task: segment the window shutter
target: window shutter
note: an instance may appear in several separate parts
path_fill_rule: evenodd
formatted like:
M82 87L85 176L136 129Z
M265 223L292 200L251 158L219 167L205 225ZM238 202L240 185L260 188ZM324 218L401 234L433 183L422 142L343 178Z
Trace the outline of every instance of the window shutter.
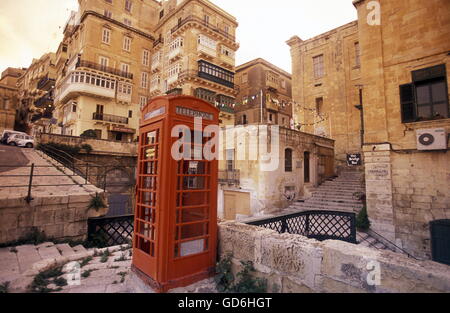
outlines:
M405 123L409 122L413 122L416 120L415 107L415 103L414 86L415 85L411 84L400 85L400 96L401 112L402 122Z

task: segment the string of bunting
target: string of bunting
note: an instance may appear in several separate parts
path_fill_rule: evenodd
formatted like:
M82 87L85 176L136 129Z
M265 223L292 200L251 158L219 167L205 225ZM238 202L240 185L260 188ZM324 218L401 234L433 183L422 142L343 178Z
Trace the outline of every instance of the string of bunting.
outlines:
M298 123L295 125L296 129L299 125L300 127L307 126L313 126L319 124L328 120L328 115L323 116L325 115L318 114L316 108L310 108L298 103L294 101L281 101L281 102L276 99L273 99L269 94L269 100L278 106L286 107L284 106L289 105L294 105L301 108L299 109L301 110L315 112L320 119L312 123ZM262 95L258 94L257 94L252 96L248 96L243 105L246 104L249 99L254 100L260 97ZM240 104L234 102L233 107Z

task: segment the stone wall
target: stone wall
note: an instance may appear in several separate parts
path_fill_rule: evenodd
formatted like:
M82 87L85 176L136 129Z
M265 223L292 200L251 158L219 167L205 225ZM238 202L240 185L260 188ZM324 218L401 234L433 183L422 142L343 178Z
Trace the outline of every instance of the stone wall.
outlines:
M339 241L327 241L321 242L296 235L282 234L266 229L233 222L222 222L219 229L219 253L223 256L227 253L233 253L234 273L238 270L240 261L252 261L256 269L256 276L267 278L269 291L276 290L283 293L324 292L328 293L341 292L359 292L363 293L372 292L450 292L450 273L448 266L430 261L417 261L406 256L388 251L381 251ZM374 273L379 268L379 281Z
M37 138L38 142L44 144L49 142L68 145L73 146L80 146L85 144L89 144L93 149L92 153L95 154L124 155L137 156L137 143L132 143L116 141L93 139L71 136L52 134L40 134Z
M91 199L90 193L61 196L42 196L36 197L28 204L24 198L16 198L0 199L0 243L6 243L17 240L26 235L35 227L40 231L44 231L46 236L56 239L66 239L81 240L86 239L87 233L87 222L88 218L101 216L106 214L107 209L96 211L87 209Z

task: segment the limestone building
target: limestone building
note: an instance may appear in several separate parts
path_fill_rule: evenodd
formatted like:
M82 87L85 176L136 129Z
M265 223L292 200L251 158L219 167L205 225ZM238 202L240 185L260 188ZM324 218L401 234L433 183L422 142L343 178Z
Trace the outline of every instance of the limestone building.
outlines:
M310 187L316 187L334 174L334 140L309 134L277 125L266 124L264 125L256 124L240 125L228 130L223 130L221 135L223 139L221 148L223 160L219 162L219 183L220 181L218 208L219 217L230 220L264 215L282 211L298 199L302 199Z
M17 129L28 133L32 133L33 123L43 117L48 118L52 116L53 108L53 97L51 84L56 76L55 59L55 53L46 53L38 59L34 59L29 67L17 81L17 85L19 96L19 105L16 117L16 125Z
M154 97L162 94L182 94L195 96L219 107L221 111L219 118L221 125L234 125L233 107L237 93L234 77L235 73L235 53L239 46L236 40L236 29L238 24L235 18L209 1L203 0L171 0L163 2L159 14L159 19L154 31L156 39L152 46L152 53L150 87L150 96Z
M287 128L291 128L292 110L292 87L290 74L263 59L259 58L241 65L236 68L236 81L239 87L239 93L236 99L236 104L235 108L236 116L236 125L258 124L273 124L282 126Z
M292 63L292 94L294 102L294 113L295 125L302 131L333 139L335 140L336 165L339 167L346 166L346 154L361 153L363 141L362 109L360 101L360 94L362 91L361 74L360 49L357 20L305 41L296 36L287 41L291 49Z
M153 41L152 28L156 19L156 12L160 6L159 2L151 0L143 1L111 1L97 0L85 1L79 0L79 12L73 12L64 30L64 38L58 51L57 56L58 77L56 83L55 100L57 107L57 115L60 133L64 135L79 136L89 130L95 133L98 139L105 139L129 142L136 138L140 114L140 106L146 103L149 97L151 48Z
M235 92L234 83L234 52L238 46L235 41L235 29L237 24L234 18L207 0L163 1L148 0L142 1L106 1L102 0L84 1L79 0L79 12L74 12L64 30L64 39L58 50L56 65L58 69L55 97L57 107L58 133L65 135L78 136L89 130L95 133L97 138L121 141L133 141L137 136L141 108L153 97L164 94L176 94L180 93L197 96L222 108L221 121L225 124L234 124L233 109Z
M24 69L8 68L2 72L0 83L0 134L4 129L14 130L16 113L17 108L19 103L18 98L18 91L16 85L18 78L24 73Z
M306 41L294 36L289 41L293 62L293 100L318 111L322 110L330 115L329 124L323 123L325 135L336 139L337 162L346 154L362 151L364 164L368 214L372 224L371 229L393 242L416 257L429 258L435 257L440 246L448 246L450 239L448 227L443 225L450 219L450 158L448 152L448 134L450 130L449 88L450 14L450 3L444 0L420 1L393 0L377 1L375 6L367 0L353 0L358 14L358 20ZM307 123L313 116L298 109L296 115L300 122ZM304 128L310 132L317 131L317 126ZM359 121L361 111L364 119Z
M364 146L368 211L374 230L393 240L418 257L436 257L441 246L448 252L450 240L449 229L440 222L440 231L434 226L437 220L450 220L450 155L448 151L448 135L450 131L449 87L450 59L450 2L445 0L414 1L380 1L380 14L364 0L354 0L358 15L358 33L361 50L361 79L363 84L364 120L365 129Z

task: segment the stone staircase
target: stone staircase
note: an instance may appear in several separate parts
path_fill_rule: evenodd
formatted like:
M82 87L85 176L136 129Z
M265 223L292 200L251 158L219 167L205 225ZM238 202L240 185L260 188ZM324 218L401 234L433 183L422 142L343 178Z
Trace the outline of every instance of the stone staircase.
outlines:
M308 190L310 197L296 202L289 208L297 211L320 210L325 210L349 212L353 212L357 213L363 206L363 202L355 197L355 193L360 192L365 192L364 173L352 170L343 170L338 177L325 181L323 184L316 188L309 187Z

